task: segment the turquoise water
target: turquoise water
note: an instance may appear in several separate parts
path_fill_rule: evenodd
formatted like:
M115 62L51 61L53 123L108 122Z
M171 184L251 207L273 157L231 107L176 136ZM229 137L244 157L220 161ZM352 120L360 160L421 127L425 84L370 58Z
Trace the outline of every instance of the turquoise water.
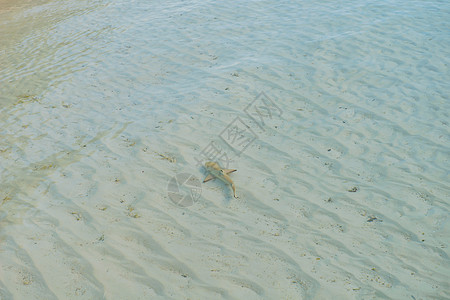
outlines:
M200 1L40 1L0 13L0 210L1 263L4 272L0 277L0 296L6 299L21 298L36 292L46 298L75 297L80 286L87 298L143 296L144 287L150 296L163 298L208 297L264 299L326 299L331 295L341 299L444 299L449 296L449 179L450 4L445 1ZM198 202L187 208L178 208L167 198L167 181L181 171L204 177L194 160L210 141L220 141L219 134L236 116L249 124L258 137L240 156L232 155L239 201L229 196L229 187L216 184L202 185L203 193ZM263 128L255 127L243 110L262 91L276 103L282 113ZM31 265L43 255L40 249L31 247L32 236L55 244L55 249L42 242L41 249L51 250L57 258L83 266L74 276L70 267L48 260ZM97 261L101 257L117 268L108 275ZM78 243L97 239L103 233L104 247L90 244L80 248ZM79 280L78 288L61 279L65 277ZM189 285L177 274L174 268L190 278ZM121 275L127 273L127 285L121 285ZM24 284L33 277L35 284Z

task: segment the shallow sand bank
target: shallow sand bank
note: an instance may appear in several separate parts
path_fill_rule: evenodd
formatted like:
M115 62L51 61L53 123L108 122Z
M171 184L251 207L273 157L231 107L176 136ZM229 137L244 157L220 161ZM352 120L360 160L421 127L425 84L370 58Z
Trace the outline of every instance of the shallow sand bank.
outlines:
M0 27L10 37L0 64L0 167L0 299L416 299L449 298L449 154L448 18L434 3L405 2L397 8L388 0L374 4L358 1L350 4L282 1L221 3L211 1L56 1L33 7L24 14L10 19L11 28ZM178 173L189 173L202 180L206 175L196 161L213 141L232 159L228 166L239 170L231 175L240 198L234 199L229 186L213 181L201 185L201 197L188 207L176 206L168 192L170 179ZM226 129L237 118L249 126L255 138L238 156L235 152L244 143ZM262 90L271 101L271 119L263 102L258 109L265 112L263 125L257 114L246 115L246 108ZM19 30L30 16L45 16L26 33Z

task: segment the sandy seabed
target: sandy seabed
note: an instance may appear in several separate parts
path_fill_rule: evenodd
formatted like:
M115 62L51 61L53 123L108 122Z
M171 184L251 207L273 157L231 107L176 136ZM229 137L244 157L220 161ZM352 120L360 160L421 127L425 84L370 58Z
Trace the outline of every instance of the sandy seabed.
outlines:
M61 1L0 1L0 299L450 299L449 225L450 195L449 91L450 5L444 1L258 1ZM205 183L193 191L178 176L179 194L173 192L172 177L183 173L201 181L207 174L197 161L220 159L222 166L239 170L230 175L237 187L238 198L234 199L230 187L216 180ZM187 195L178 206L173 195Z

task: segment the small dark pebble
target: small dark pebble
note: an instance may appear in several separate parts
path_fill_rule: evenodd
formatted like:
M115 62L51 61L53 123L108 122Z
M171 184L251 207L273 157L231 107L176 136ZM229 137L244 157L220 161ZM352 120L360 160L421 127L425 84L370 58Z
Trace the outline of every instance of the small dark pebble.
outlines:
M383 222L383 220L376 218L378 217L372 216L366 221L369 222L378 221L379 222Z
M355 192L359 189L357 187L353 187L353 188L348 190L348 192Z

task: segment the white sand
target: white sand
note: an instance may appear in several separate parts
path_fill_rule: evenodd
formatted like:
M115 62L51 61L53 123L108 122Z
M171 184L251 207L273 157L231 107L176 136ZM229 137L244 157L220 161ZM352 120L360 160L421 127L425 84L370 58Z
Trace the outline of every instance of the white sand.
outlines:
M0 299L440 299L450 299L449 226L449 144L449 34L448 3L435 1L424 2L356 1L346 5L334 2L242 1L84 1L36 2L33 6L1 11L0 107ZM237 187L238 199L233 199L230 187L215 181L202 184L202 195L192 206L177 207L168 196L168 181L178 173L189 172L201 180L206 176L195 160L211 141L221 146L234 160L229 166L239 170L231 175ZM218 136L238 116L259 136L238 158ZM283 115L276 114L260 129L243 110L262 91L279 106Z

